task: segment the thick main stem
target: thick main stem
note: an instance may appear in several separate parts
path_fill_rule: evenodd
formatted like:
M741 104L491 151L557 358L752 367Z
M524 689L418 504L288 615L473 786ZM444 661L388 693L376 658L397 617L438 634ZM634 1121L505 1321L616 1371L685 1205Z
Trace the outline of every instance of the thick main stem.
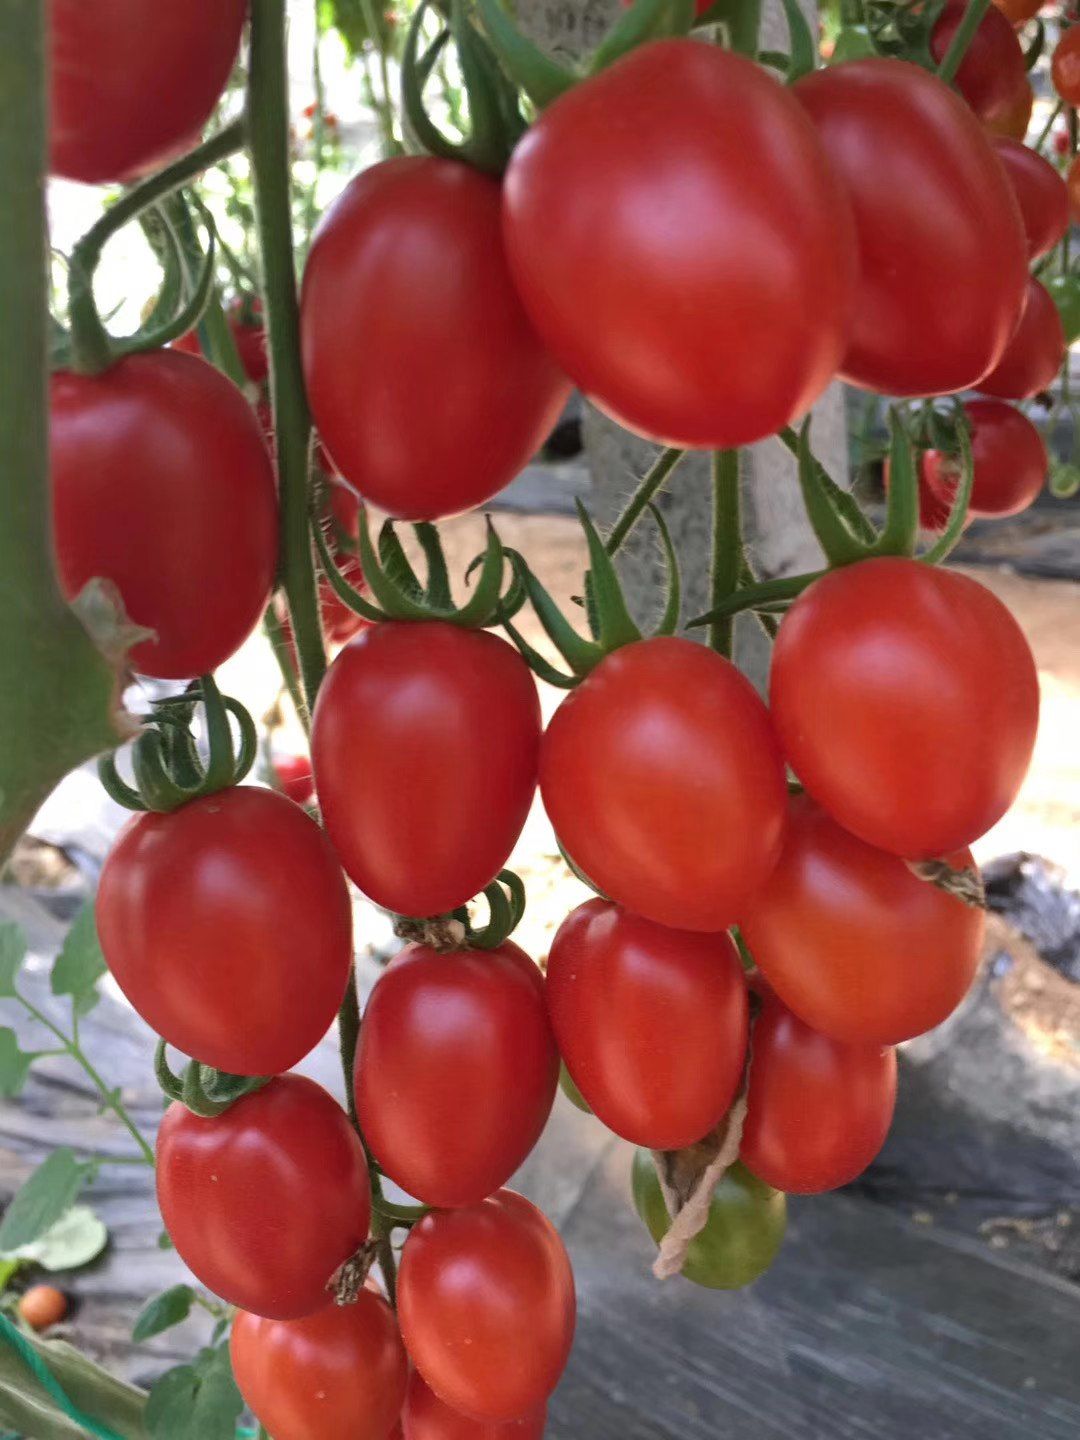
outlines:
M715 608L736 592L743 563L741 534L739 479L739 450L716 451L713 459L713 538L710 595L710 608ZM732 657L734 616L726 615L715 618L708 627L708 645L728 658Z

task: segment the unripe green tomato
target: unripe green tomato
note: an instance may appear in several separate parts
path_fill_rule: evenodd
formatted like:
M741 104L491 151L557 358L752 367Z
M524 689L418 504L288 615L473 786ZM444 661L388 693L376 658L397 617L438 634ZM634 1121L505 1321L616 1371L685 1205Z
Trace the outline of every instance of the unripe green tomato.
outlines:
M567 1099L578 1109L586 1114L593 1114L592 1110L574 1081L564 1061L560 1066L559 1085Z
M1071 345L1080 336L1080 276L1072 275L1055 276L1044 283L1060 315L1067 345Z
M752 1282L768 1269L780 1249L786 1229L786 1196L758 1180L738 1162L728 1170L712 1198L709 1218L703 1230L691 1241L681 1274L696 1284L715 1289L738 1289ZM671 1224L650 1153L638 1148L633 1160L632 1187L635 1208L658 1244Z

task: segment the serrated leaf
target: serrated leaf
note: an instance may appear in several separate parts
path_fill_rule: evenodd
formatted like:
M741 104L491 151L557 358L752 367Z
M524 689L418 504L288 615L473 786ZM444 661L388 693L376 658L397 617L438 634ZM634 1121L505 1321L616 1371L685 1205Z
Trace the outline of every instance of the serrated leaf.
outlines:
M148 1440L142 1420L146 1399L144 1393L120 1381L67 1344L24 1335L24 1344L36 1351L79 1413L100 1423L123 1440ZM64 1411L56 1399L45 1388L15 1348L0 1343L0 1422L35 1440L86 1440L88 1430Z
M26 954L26 939L21 927L13 922L3 922L0 926L0 998L14 998L16 994L14 982Z
M193 1364L178 1367L164 1374L152 1388L146 1410L146 1425L152 1440L234 1440L236 1423L243 1409L243 1402L233 1377L227 1346L202 1350Z
M77 1160L70 1148L62 1147L55 1151L36 1169L11 1201L0 1225L0 1252L10 1253L40 1238L70 1209L78 1195L86 1174L86 1166Z
M185 1284L178 1284L153 1298L146 1304L136 1320L132 1330L132 1337L136 1344L161 1333L184 1321L190 1314L195 1298L193 1289Z
M20 1247L9 1256L3 1257L33 1262L50 1271L71 1270L89 1264L101 1254L108 1242L108 1232L103 1222L89 1206L73 1205L38 1239Z
M51 986L54 995L71 995L80 1014L84 1014L96 1001L96 984L107 968L97 935L93 902L86 902L70 928L52 969Z
M0 1028L0 1096L10 1098L20 1094L35 1055L21 1051L15 1032L9 1028Z

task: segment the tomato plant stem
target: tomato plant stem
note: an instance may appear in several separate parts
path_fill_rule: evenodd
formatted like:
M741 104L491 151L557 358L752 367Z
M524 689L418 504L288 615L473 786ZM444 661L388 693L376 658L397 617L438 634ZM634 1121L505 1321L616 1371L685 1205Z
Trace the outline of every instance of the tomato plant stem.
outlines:
M943 81L952 82L981 22L990 8L990 0L969 0L964 15L938 67L938 75Z
M710 608L715 609L736 591L743 564L743 550L741 538L739 481L739 450L715 451L712 462L713 506L712 560L710 595ZM733 644L734 615L719 615L708 626L708 643L711 648L731 659Z
M394 130L394 103L386 51L379 25L376 7L372 0L361 0L361 8L371 45L377 52L380 81L380 92L373 97L381 126L384 158L389 158L401 152Z
M352 1122L358 1129L358 1120L353 1079L356 1048L360 1023L359 1001L357 995L355 965L350 970L345 994L338 1014L339 1042L341 1061L345 1085L347 1111Z
M646 508L663 486L671 473L686 452L676 448L667 448L661 452L640 482L637 489L613 527L606 543L607 553L612 556L618 552Z

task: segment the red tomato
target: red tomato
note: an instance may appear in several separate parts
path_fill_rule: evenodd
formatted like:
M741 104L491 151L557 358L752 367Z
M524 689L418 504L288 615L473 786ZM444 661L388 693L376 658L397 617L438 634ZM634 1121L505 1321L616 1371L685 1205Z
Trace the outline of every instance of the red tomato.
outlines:
M353 1255L367 1237L370 1220L370 1188L364 1148L344 1112L325 1090L308 1078L291 1074L275 1077L265 1087L241 1099L215 1119L202 1119L175 1102L166 1111L157 1139L157 1193L164 1224L180 1256L201 1283L225 1301L268 1318L286 1320L307 1316L329 1304L328 1282L338 1267Z
M418 944L409 947L388 967L375 986L365 1012L356 1057L356 1102L366 1142L386 1175L426 1205L445 1207L477 1204L502 1186L531 1152L551 1112L560 1064L546 1009L543 977L535 964L510 941L491 951L439 953Z
M993 119L1007 111L1020 87L1026 83L1027 71L1022 48L1012 25L997 9L991 6L980 21L956 73L954 84L981 120ZM965 13L967 0L948 0L932 31L930 45L932 55L938 63L943 59Z
M266 331L261 318L262 306L260 299L237 296L229 305L226 318L245 374L252 383L261 386L268 380L269 371ZM202 355L198 329L193 329L172 342L171 348L195 355ZM265 409L265 418L269 421L269 405ZM260 406L260 419L264 418Z
M272 760L272 767L275 778L282 791L297 805L306 806L312 801L315 792L310 757L300 754L284 754L275 756Z
M994 141L995 148L1004 165L1016 195L1027 237L1029 258L1036 259L1052 250L1063 237L1069 222L1069 193L1058 171L1043 157L1029 147L1009 138L999 138Z
M1022 84L1017 88L1009 102L990 116L983 118L982 123L985 130L992 136L1010 138L1020 142L1024 140L1029 127L1034 106L1034 91L1029 81L1025 78Z
M630 910L671 928L717 932L729 926L770 872L781 846L786 800L783 766L765 707L747 680L726 660L702 646L681 638L660 638L629 645L610 654L562 703L547 729L541 752L541 793L552 824L573 860L605 894Z
M803 593L782 621L774 650L770 683L772 715L785 755L805 787L840 824L869 843L912 859L945 856L986 832L1011 806L1030 762L1038 720L1039 690L1034 660L1020 627L997 597L968 577L908 559L881 557L829 573Z
M747 991L737 951L727 935L670 930L596 898L580 906L563 922L552 944L547 969L548 1003L559 1049L580 1092L599 1119L622 1138L651 1149L676 1151L700 1140L726 1115L740 1083L746 1053L748 1014Z
M1054 87L1061 99L1071 105L1080 104L1080 26L1074 25L1064 31L1053 53L1051 67L1051 76Z
M286 1321L268 1319L240 1310L231 1329L230 1350L235 1378L246 1403L274 1440L386 1440L396 1423L408 1384L408 1362L393 1312L382 1297L365 1288L351 1305L326 1307L302 1319Z
M1064 156L1068 154L1070 149L1070 137L1067 129L1056 129L1053 133L1053 148L1056 154L1060 156Z
M504 866L524 824L535 789L540 725L539 703L533 678L518 653L496 636L440 622L384 623L366 630L339 654L320 689L312 727L312 758L325 825L348 874L372 901L396 913L421 917L447 913L481 892Z
M432 520L480 506L507 484L538 449L558 419L570 388L532 331L515 292L503 256L500 234L500 187L496 181L454 161L414 156L383 161L354 179L319 226L305 270L302 298L302 346L308 392L316 425L337 469L369 500L394 516Z
M537 1208L515 1192L503 1190L476 1206L427 1214L411 1231L402 1252L398 1283L399 1320L407 1349L422 1377L444 1403L480 1421L510 1421L541 1407L556 1386L569 1356L575 1323L575 1290L569 1258L555 1228Z
M268 789L235 787L192 802L169 814L137 814L122 831L103 867L95 912L103 952L114 978L139 1014L171 1045L203 1063L238 1075L274 1074L293 1066L317 1044L331 1024L343 995L352 958L351 910L346 884L332 848L321 829L292 801Z
M850 346L840 367L846 379L864 388L894 395L947 394L970 386L1000 358L1020 316L1027 274L1026 246L1017 204L1007 179L976 119L958 96L934 76L916 66L896 59L871 58L841 63L805 76L793 89L815 123L853 202L862 265Z
M185 141L195 142L224 88L237 57L247 0L192 0L148 9L144 0L49 0L50 116L50 173L91 183L131 178L171 157Z
M787 1193L817 1193L845 1185L862 1173L882 1148L892 1118L895 1102L897 1070L895 1050L876 1044L848 1044L812 1030L769 993L753 1028L747 1111L739 1157L758 1178Z
M1048 473L1048 459L1045 445L1039 432L1029 419L1015 407L995 400L972 400L963 407L972 427L971 439L974 463L974 476L969 514L974 517L1003 517L1017 514L1029 507L1042 491ZM923 457L921 478L933 501L948 513L959 479L960 463L956 456L928 450Z
M805 795L793 799L785 847L778 866L739 927L754 959L783 1004L817 1032L850 1044L891 1045L920 1034L943 1021L964 996L977 970L984 927L984 912L914 874L902 859L868 845L841 828ZM955 869L973 865L969 851L948 856ZM805 1108L801 1120L811 1141L820 1130ZM754 1033L752 1067L758 1052Z
M1066 358L1067 350L1060 314L1045 286L1033 276L1028 283L1028 298L1018 326L998 363L980 379L976 389L999 398L1017 400L1026 399L1050 388Z
M634 432L678 445L725 448L757 441L806 413L834 375L846 344L855 276L851 215L814 134L788 93L757 65L718 48L682 39L649 43L559 97L528 130L511 160L504 185L504 230L510 262L528 312L558 361L597 404Z
M456 1412L439 1399L425 1382L417 1370L410 1376L403 1418L403 1440L542 1440L546 1417L546 1407L539 1408L525 1418L503 1422L480 1422Z
M994 0L995 5L1013 25L1020 26L1033 19L1041 8L1045 0Z
M237 650L258 621L268 601L277 558L277 507L273 471L253 412L237 388L204 361L171 350L130 356L95 377L61 372L52 376L50 434L55 547L60 584L70 600L95 576L114 582L131 620L155 630L157 638L139 643L131 652L132 665L146 675L182 679L210 672Z
M940 533L946 526L950 516L952 491L939 493L928 484L926 459L924 455L920 468L918 480L918 494L919 524L922 529ZM890 459L886 457L883 467L883 482L886 495L889 491L891 480ZM965 528L970 522L971 515L969 506L969 517L965 524Z

